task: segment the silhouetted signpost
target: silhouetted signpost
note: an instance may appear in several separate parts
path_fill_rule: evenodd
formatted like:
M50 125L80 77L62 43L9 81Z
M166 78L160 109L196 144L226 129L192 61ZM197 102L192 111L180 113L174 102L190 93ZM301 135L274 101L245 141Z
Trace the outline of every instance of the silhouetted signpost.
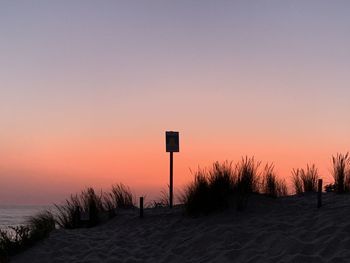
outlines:
M179 132L170 131L166 131L166 152L169 152L170 154L170 175L169 194L169 205L171 209L173 206L173 153L175 152L179 152Z

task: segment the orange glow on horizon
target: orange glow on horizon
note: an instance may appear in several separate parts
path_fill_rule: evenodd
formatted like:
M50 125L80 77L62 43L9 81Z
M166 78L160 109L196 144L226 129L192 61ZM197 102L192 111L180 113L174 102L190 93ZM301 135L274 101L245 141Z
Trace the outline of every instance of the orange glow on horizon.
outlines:
M57 202L72 193L68 191L77 192L88 186L107 189L113 184L121 182L131 187L137 195L147 195L151 198L157 198L162 190L167 190L169 175L169 154L165 152L165 143L162 136L147 140L137 139L130 141L111 141L107 139L71 141L67 140L57 141L41 141L36 148L28 148L27 151L21 150L21 154L1 155L1 166L2 174L10 173L12 177L3 177L4 182L17 188L22 184L22 189L38 189L39 184L41 189L55 189L56 195L48 200ZM261 143L260 145L255 142L245 143L233 142L226 139L203 143L199 140L195 140L191 143L188 138L180 133L180 153L174 153L174 183L177 194L194 178L190 171L194 172L199 168L211 167L213 162L226 160L236 162L240 160L242 156L254 156L257 161L262 161L261 168L267 163L274 163L277 174L290 185L291 169L296 168L302 168L309 164L315 163L319 170L321 176L327 184L332 181L330 173L331 163L331 155L336 153L335 149L326 149L311 147L302 151L295 145L277 145L273 148ZM22 167L17 171L13 170L13 167Z

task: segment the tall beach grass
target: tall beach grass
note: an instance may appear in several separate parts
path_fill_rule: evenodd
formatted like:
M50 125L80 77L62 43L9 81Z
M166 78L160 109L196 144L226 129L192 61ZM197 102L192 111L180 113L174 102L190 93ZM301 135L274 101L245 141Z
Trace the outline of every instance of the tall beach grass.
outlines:
M318 170L314 164L312 165L307 165L306 169L300 168L302 169L293 169L292 172L292 180L294 188L296 194L300 194L310 192L316 192L317 190L317 184L319 177L320 179L319 175Z
M103 195L102 193L98 195L93 188L89 187L81 192L80 194L71 195L69 199L66 199L65 203L61 205L54 205L57 209L57 222L60 227L67 228L75 228L81 226L80 221L80 217L82 214L87 216L89 220L87 220L87 226L91 227L97 225L100 220L100 216L105 210L106 205L103 204Z
M135 207L135 199L129 187L122 184L113 185L110 192L101 192L97 193L92 187L88 187L79 194L71 195L69 199L66 199L65 203L58 205L54 205L57 209L57 222L60 227L71 229L71 228L84 227L92 227L97 225L107 217L108 218L115 217L117 209L127 209Z
M206 171L199 168L197 172L195 172L194 176L194 180L186 187L182 196L181 200L184 205L186 212L191 215L206 214L212 211L210 193L210 187L209 182Z
M221 163L215 162L209 170L199 168L194 175L194 179L186 188L182 198L186 212L191 215L206 214L211 212L223 210L234 206L238 210L244 210L247 205L249 196L254 193L258 193L262 192L274 197L281 196L286 194L286 186L284 181L278 180L276 175L273 171L273 167L266 168L265 175L265 181L261 182L260 162L252 158L245 157L234 165L228 161Z
M259 167L262 162L257 162L254 157L248 158L247 156L241 159L241 161L236 164L235 171L235 185L234 194L237 206L237 209L241 211L245 209L247 205L249 195L253 193L257 193L259 190L259 174L260 176Z
M288 193L286 183L284 179L283 180L278 178L276 173L274 170L274 165L272 164L266 164L266 165L263 172L262 185L262 190L261 188L262 193L270 197L275 198L283 196L286 196Z
M341 154L339 152L336 156L332 156L332 162L333 166L332 175L334 179L334 190L338 193L342 194L340 193L350 192L350 159L349 152L345 153L347 154Z

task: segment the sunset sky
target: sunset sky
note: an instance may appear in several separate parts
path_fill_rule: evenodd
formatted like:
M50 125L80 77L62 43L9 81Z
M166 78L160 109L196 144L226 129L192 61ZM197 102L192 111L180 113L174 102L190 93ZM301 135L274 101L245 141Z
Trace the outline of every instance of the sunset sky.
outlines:
M108 190L112 184L121 182L130 186L136 194L154 198L167 187L169 176L169 153L165 153L165 130L180 131L180 152L174 154L174 181L177 191L192 179L191 170L211 165L214 161L237 160L246 154L264 162L274 162L279 175L289 180L292 169L305 167L307 163L315 163L326 182L330 182L331 155L350 150L350 1L97 1L4 1L0 2L0 204L48 204L60 201L87 186Z

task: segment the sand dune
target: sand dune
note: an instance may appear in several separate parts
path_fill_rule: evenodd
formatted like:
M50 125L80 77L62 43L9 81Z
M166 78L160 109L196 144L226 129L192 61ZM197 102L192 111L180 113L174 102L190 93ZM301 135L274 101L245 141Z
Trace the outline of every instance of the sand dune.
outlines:
M320 209L316 209L316 195L308 195L301 197L287 197L276 200L255 196L251 198L248 209L244 212L239 212L232 210L207 216L192 218L183 216L181 207L170 210L165 208L149 209L145 211L145 218L139 219L137 210L123 211L115 218L105 224L89 229L66 230L62 229L54 231L49 238L41 242L34 247L13 258L13 262L192 262L345 262L349 262L350 256L350 196L337 196L333 194L324 194L324 206Z

